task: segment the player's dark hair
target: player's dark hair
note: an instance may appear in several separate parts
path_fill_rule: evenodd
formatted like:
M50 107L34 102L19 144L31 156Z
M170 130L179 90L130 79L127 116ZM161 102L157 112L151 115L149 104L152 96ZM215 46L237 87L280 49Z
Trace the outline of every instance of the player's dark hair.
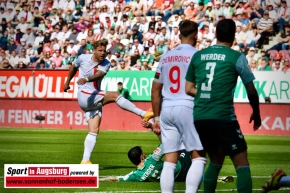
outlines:
M94 43L93 46L94 49L98 48L100 46L104 46L106 48L108 44L108 40L106 39L101 39L103 40L99 40Z
M185 21L181 24L181 25L179 29L180 29L180 34L184 37L186 38L191 35L195 36L197 34L198 30L198 24L192 21L188 20L187 20Z
M137 146L133 147L133 148L129 150L128 155L128 157L133 164L136 165L140 164L141 160L140 158L143 152L142 151L141 147L140 146Z
M216 28L216 32L217 40L221 42L224 42L232 44L233 43L235 38L236 28L235 22L231 19L225 19L220 21L219 21Z
M123 85L123 83L122 82L118 82L117 85Z

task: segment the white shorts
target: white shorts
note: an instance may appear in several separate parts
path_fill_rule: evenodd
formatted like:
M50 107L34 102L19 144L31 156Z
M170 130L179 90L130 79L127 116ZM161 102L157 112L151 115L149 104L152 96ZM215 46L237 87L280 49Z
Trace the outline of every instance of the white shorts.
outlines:
M160 118L161 136L164 152L165 153L177 152L185 147L186 151L203 150L203 148L198 134L195 128L193 118L193 109L186 106L176 106L174 107L168 107L162 108Z
M88 120L96 115L100 116L101 118L102 114L102 107L103 99L105 95L106 91L98 90L91 91L87 90L80 90L78 93L78 103L81 108L85 113L86 118L87 122Z

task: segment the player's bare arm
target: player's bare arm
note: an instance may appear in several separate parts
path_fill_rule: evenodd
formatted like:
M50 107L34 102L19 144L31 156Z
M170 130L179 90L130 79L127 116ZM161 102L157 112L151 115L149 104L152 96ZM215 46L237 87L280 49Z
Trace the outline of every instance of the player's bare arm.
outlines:
M83 78L79 79L77 83L81 85L85 84L87 82L91 82L98 81L98 80L103 78L106 74L105 72L99 70L95 75L85 78Z
M69 84L72 78L74 77L78 70L78 67L77 67L73 64L71 68L70 69L67 80L66 81L63 88L64 92L68 92L66 91L70 89L70 88Z
M196 84L188 81L186 81L185 91L186 93L187 94L193 97L195 97L195 96L197 92Z
M113 182L119 181L119 178L116 176L108 176L110 177L99 178L99 181L115 181Z
M253 83L254 82L250 82L246 84L245 85L245 86L247 93L250 104L253 110L253 112L250 118L250 124L253 120L254 122L254 129L255 131L259 129L261 125L261 121L259 105L259 97L256 89Z
M162 95L161 93L163 86L163 84L156 81L154 81L152 87L151 93L152 101L152 105L154 116L154 121L153 129L154 133L159 134L160 134L160 126L159 119L161 108Z

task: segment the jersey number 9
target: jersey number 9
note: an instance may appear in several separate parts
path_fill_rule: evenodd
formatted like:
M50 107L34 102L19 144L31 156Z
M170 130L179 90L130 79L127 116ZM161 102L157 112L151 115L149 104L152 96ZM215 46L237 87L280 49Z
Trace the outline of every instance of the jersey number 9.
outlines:
M172 84L173 84L170 88L171 93L178 93L178 92L180 89L180 68L178 66L174 66L170 69L169 74L169 79Z

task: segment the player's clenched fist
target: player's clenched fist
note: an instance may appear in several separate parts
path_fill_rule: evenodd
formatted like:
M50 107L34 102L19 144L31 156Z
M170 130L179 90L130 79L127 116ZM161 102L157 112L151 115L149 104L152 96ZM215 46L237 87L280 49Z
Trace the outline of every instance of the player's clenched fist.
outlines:
M68 92L66 91L70 89L70 86L67 84L66 83L63 87L64 92Z
M160 122L159 121L155 121L154 125L153 126L153 132L158 135L160 135L161 131L160 130Z

